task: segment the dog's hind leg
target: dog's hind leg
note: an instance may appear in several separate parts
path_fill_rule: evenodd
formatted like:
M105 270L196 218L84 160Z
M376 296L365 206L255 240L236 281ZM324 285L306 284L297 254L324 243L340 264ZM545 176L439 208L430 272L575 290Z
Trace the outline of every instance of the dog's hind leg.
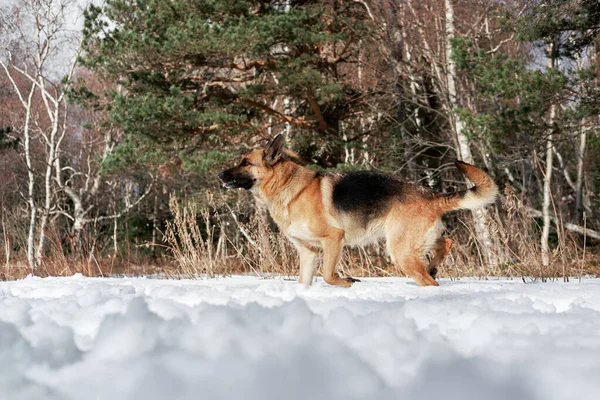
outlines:
M428 272L434 279L438 271L438 267L440 266L452 247L452 240L447 238L440 238L436 240L434 247L433 246L432 250L433 255L428 267Z
M344 235L343 231L337 231L337 230L327 237L321 240L323 248L323 276L325 281L330 284L345 287L350 287L354 281L352 278L348 279L344 279L339 276L336 270L337 264L339 260L343 245L342 242Z
M440 286L429 274L421 257L421 246L406 238L402 238L395 235L388 235L387 240L387 245L388 251L395 265L401 269L405 273L416 281L419 286Z
M410 254L404 254L400 257L398 257L398 264L405 273L410 276L416 281L419 286L439 286L438 282L433 279L427 271L423 262L419 256Z

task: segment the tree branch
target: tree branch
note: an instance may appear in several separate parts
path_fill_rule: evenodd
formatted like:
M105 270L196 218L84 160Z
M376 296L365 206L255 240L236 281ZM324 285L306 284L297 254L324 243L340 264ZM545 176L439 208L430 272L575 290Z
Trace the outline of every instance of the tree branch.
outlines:
M295 117L285 115L276 110L273 109L268 106L263 104L256 101L245 99L240 99L236 100L245 104L261 109L267 113L275 116L281 120L287 122L291 123L295 125L307 127L312 127L310 123L308 123L304 117L293 118Z
M93 218L89 218L83 219L83 223L96 222L109 219L115 219L119 218L128 213L131 209L137 205L149 194L153 187L154 183L155 182L151 182L147 189L135 202L128 205L120 212L115 214L97 217Z
M600 232L578 225L571 223L561 221L557 218L551 215L550 218L556 225L562 224L566 229L579 234L599 240L600 240ZM530 207L526 207L527 212L534 217L539 218L543 217L543 213Z
M317 101L311 96L307 96L307 98L310 104L312 109L316 116L319 122L318 126L319 132L320 130L323 134L327 131L328 125L324 118L319 105Z

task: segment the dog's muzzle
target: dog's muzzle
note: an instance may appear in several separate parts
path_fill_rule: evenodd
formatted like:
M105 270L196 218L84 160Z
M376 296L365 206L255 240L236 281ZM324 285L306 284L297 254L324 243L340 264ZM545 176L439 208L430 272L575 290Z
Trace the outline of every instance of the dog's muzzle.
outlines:
M218 178L222 181L223 186L229 189L243 189L247 190L251 189L254 184L255 180L247 174L243 173L234 173L231 168L223 171L218 174Z

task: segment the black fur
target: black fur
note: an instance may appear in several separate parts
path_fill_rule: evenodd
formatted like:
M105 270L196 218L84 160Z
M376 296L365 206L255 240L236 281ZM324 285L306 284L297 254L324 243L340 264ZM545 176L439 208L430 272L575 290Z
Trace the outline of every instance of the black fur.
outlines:
M358 213L366 226L370 219L386 212L390 204L390 200L395 197L401 199L404 195L407 184L399 179L392 176L372 171L356 171L347 173L334 185L332 198L334 206L340 211L350 213Z
M435 279L438 272L438 268L437 267L433 267L432 269L428 271L431 276L431 277Z
M236 171L236 167L220 172L218 176L223 183L224 183L226 187L234 189L237 188L248 190L252 188L255 182L252 176L244 172Z

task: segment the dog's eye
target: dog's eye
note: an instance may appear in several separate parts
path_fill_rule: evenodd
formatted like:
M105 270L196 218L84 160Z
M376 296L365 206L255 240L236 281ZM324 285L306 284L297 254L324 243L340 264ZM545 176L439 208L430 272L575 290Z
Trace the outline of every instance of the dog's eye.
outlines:
M243 159L240 165L240 166L244 167L247 166L251 166L252 164L247 160L249 159Z

